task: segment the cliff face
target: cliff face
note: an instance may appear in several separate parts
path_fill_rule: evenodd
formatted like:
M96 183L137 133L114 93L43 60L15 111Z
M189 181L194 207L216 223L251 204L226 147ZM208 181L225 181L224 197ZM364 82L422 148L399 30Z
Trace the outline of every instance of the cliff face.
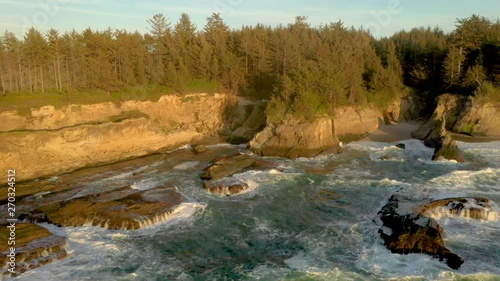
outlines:
M374 108L364 108L360 109L352 107L344 107L336 110L334 116L334 125L336 134L339 139L344 140L354 139L362 137L365 135L378 129L379 125L384 121L382 112Z
M445 94L438 98L437 106L431 118L412 135L416 138L425 140L431 138L437 134L443 125L447 130L456 133L462 133L472 135L500 136L500 104L486 103L471 97L466 99L451 95Z
M471 97L465 103L462 108L463 108L457 118L457 122L453 125L453 131L459 133L477 134L481 135L500 136L500 104L487 103L483 103Z
M251 150L260 155L271 156L277 156L290 158L305 157L311 157L316 156L322 153L335 153L340 151L339 141L335 134L335 129L333 125L333 121L329 118L322 117L312 121L300 121L290 116L284 118L283 122L279 124L269 123L263 131L257 134L249 144Z
M282 122L278 124L269 122L262 132L256 135L249 144L251 150L258 154L266 156L278 156L291 158L316 156L323 153L336 153L340 151L340 141L348 142L361 139L370 133L378 129L381 124L388 118L390 123L405 119L406 113L402 107L403 101L397 100L391 104L388 108L382 111L373 107L366 107L362 108L352 107L344 107L336 109L332 118L320 117L311 121L305 121L297 120L290 116L285 116Z
M33 109L29 117L18 116L13 112L4 112L0 114L0 170L15 169L18 181L67 172L83 167L118 161L133 157L137 157L164 150L172 149L186 144L199 141L204 138L216 136L225 126L225 117L229 108L234 108L238 102L233 96L218 94L213 95L199 94L188 96L164 96L157 102L148 102L128 101L119 106L109 103L76 106L70 105L59 109L49 106ZM0 179L0 183L5 183L6 177Z

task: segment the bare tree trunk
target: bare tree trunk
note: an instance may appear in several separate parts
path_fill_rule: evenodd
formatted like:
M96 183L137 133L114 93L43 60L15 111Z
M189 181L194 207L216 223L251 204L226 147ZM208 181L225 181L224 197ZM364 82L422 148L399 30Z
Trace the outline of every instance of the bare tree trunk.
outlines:
M457 73L458 72L459 74L459 78L461 74L461 65L462 61L461 63L462 51L463 51L462 46L460 46L459 58L458 67Z
M9 67L9 86L10 84L9 90L11 90L12 91L14 87L13 86L13 78L10 64Z
M59 82L57 76L58 76L57 73L57 68L56 61L54 58L53 62L54 72L54 78L56 89L59 90Z
M41 65L40 69L41 75L41 81L42 93L46 92L43 90L45 90L44 87L44 75L43 68Z
M35 64L34 69L34 80L33 78L34 84L34 92L38 92L38 83L39 85L37 74L37 67Z
M60 92L62 90L62 86L61 71L61 66L60 57L58 53L57 60L57 66L58 80L59 88Z
M3 74L3 73L0 69L0 85L2 92L2 94L5 94L6 89L5 88L5 84Z
M73 81L73 85L77 85L76 81L76 77L75 62L73 57L72 60L72 71Z
M33 84L31 72L31 64L29 64L29 79L30 93L33 93Z
M66 59L66 77L68 86L71 87L71 77L69 73L69 62L67 58Z
M18 67L20 80L20 84L21 90L24 89L24 79L22 70L21 65L21 63L18 63ZM18 90L19 92L19 89Z

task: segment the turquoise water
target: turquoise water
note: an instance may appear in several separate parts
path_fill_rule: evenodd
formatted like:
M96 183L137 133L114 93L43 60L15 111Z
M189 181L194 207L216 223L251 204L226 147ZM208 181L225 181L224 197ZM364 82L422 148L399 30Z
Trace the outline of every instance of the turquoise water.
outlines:
M169 221L137 231L111 231L93 227L62 228L46 226L55 233L68 237L68 258L29 272L15 280L500 280L500 224L499 220L479 221L463 218L444 218L438 220L445 230L445 244L466 261L458 271L451 270L444 264L425 255L395 255L386 250L377 232L376 214L394 192L400 190L417 198L443 198L461 196L478 196L490 199L497 213L500 200L500 143L476 144L459 143L469 162L460 165L449 161L433 162L429 161L433 151L414 140L407 140L407 150L396 149L390 144L370 142L358 142L347 145L343 154L306 159L289 160L277 158L264 158L278 164L275 169L264 171L250 171L235 176L252 187L249 192L233 197L221 197L208 194L201 188L200 170L207 164L192 157L179 158L147 164L147 172L140 181L131 182L130 173L110 175L108 179L94 182L89 178L89 186L104 186L110 182L129 183L140 189L153 188L168 181L174 181L177 189L190 200L181 206ZM247 152L244 148L233 146L212 146L222 154L235 151ZM387 155L392 156L390 160L381 162L378 158Z

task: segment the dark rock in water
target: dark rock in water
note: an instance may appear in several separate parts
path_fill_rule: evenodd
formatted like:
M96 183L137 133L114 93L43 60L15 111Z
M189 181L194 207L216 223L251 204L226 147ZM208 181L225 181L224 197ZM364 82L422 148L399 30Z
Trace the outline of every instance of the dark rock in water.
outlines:
M235 174L254 169L264 169L273 168L272 164L262 161L258 161L251 156L246 154L236 154L234 155L224 156L214 160L211 165L204 169L204 173L200 176L202 180L205 180L204 187L208 192L230 196L240 193L249 188L247 184L231 177Z
M172 187L162 187L144 191L136 190L131 188L115 190L97 195L93 195L64 201L60 201L43 206L24 216L25 220L39 222L38 219L60 226L76 226L91 225L116 230L131 230L138 229L159 222L166 220L178 205L186 201L182 195Z
M390 156L385 155L385 156L380 157L377 159L384 161L385 160L389 160L393 158Z
M404 143L400 143L396 145L396 147L402 149L406 149L406 145Z
M443 261L452 269L458 269L464 261L461 257L453 253L445 247L442 237L443 230L434 219L425 216L412 210L415 203L411 202L406 198L401 195L393 195L385 206L378 213L383 224L379 231L385 245L391 252L401 254L424 253Z
M202 145L192 145L192 146L191 150L192 148L193 153L202 153L207 151L207 150L206 146Z
M256 163L256 160L249 155L245 154L234 154L236 155L225 156L214 160L211 165L206 168L203 173L200 177L204 180L217 180L226 177L230 176L246 168L250 167Z
M15 274L8 272L6 267L1 268L0 279L4 279L1 277L15 276L28 270L42 266L53 261L62 259L67 257L66 246L67 248L67 242L65 238L53 234L43 227L30 223L17 223L15 226L16 237L15 244L16 263ZM0 247L0 263L5 266L9 261L10 247L6 240ZM9 237L10 233L10 229L5 224L0 226L0 237Z
M489 200L485 198L450 198L448 199L444 199L433 201L425 205L420 208L420 213L433 218L438 218L443 216L458 217L463 217L475 219L492 221L498 219L498 215L496 211L491 208L491 205Z
M455 141L448 135L446 135L442 140L442 142L437 144L436 145L434 153L432 160L436 160L440 157L442 157L449 160L455 160L458 162L465 162L465 158L463 154L459 149Z

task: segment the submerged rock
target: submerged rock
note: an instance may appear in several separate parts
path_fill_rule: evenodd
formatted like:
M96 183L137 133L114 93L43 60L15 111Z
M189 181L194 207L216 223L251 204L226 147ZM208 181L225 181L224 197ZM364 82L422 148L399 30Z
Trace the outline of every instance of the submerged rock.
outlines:
M191 148L193 153L197 153L197 154L206 152L207 151L207 147L204 145L192 145L192 147Z
M386 160L390 160L394 158L392 156L384 155L386 156L382 156L378 158L378 159L382 161Z
M306 157L313 157L322 154L337 153L341 151L338 139L335 134L335 130L332 119L324 117L318 118L312 121L300 121L291 117L287 118L285 116L285 120L279 124L269 123L264 130L255 136L253 140L249 143L250 149L257 154L265 156L275 156L291 158Z
M4 267L11 260L8 256L11 252L6 239L0 247L1 256L0 261L2 265L1 275L5 277L18 275L28 270L42 266L53 261L62 259L68 256L66 251L67 243L65 238L55 235L43 227L30 223L16 223L15 228L16 237L15 244L15 258L16 262L14 275L8 271L8 267ZM10 233L8 225L2 224L0 227L0 237L9 237Z
M461 257L455 254L445 247L444 242L442 238L443 230L434 219L428 217L418 212L413 211L413 206L415 203L401 195L393 195L385 206L378 213L383 226L379 229L379 233L384 242L385 246L394 253L403 254L424 253L443 261L452 269L458 269L464 261Z
M396 147L404 150L405 148L406 150L406 145L404 143L400 143L396 145Z
M57 202L43 206L24 216L24 219L36 222L40 220L62 226L79 226L88 225L97 226L109 229L120 230L132 230L141 228L151 224L160 222L168 219L176 207L187 200L173 187L161 187L144 191L135 190L130 188L115 190L97 195L92 195L80 198Z

